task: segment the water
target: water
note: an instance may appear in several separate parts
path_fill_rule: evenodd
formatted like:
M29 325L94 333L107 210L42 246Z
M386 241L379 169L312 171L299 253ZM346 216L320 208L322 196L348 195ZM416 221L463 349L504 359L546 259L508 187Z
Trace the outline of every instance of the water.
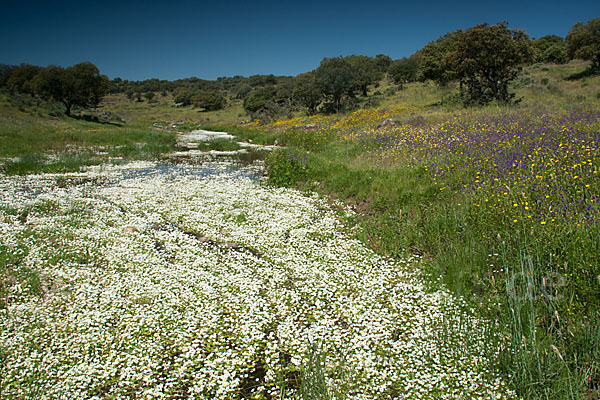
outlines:
M179 176L195 176L203 178L224 175L233 178L245 177L254 180L260 180L264 178L264 169L263 164L260 160L249 163L244 163L237 159L230 157L219 157L218 159L190 160L174 160L157 162L150 165L138 166L132 165L128 168L121 170L121 175L119 180L137 179L152 176L154 176L174 179Z

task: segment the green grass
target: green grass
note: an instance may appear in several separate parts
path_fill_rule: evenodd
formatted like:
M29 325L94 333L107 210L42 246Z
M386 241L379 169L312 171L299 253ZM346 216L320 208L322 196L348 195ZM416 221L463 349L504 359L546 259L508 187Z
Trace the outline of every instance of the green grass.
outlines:
M202 143L199 144L198 149L206 151L212 150L219 151L235 151L241 149L241 147L236 141L229 139L220 138Z
M600 296L600 230L596 227L580 229L574 224L563 222L554 225L508 224L502 214L481 210L482 199L468 192L457 191L464 178L474 171L458 170L446 183L451 190L442 190L432 180L426 164L402 159L391 160L377 156L377 150L336 137L337 131L328 127L344 118L352 118L351 114L316 119L323 129L305 130L293 123L288 126L275 124L264 127L262 133L240 127L235 128L239 134L265 141L276 140L289 148L271 156L267 161L270 184L314 191L343 201L358 211L359 238L380 254L392 257L413 253L421 254L425 259L424 269L434 287L440 282L457 295L464 296L481 315L497 323L492 331L512 338L512 347L495 360L493 367L502 373L522 397L529 399L589 399L598 397L600 386ZM441 100L451 96L453 87L440 89L431 84L413 83L382 101L380 110L405 107L392 118L399 125L427 126L454 118L459 113L469 120L496 118L508 113L534 113L541 109L550 115L559 114L571 109L586 110L600 109L597 93L600 85L600 76L588 76L573 80L588 66L584 63L573 62L566 65L539 65L528 67L515 87L522 100L518 107L508 108L492 105L483 108L465 109L457 104L446 104ZM351 129L359 132L374 128L366 122Z
M41 172L58 172L77 171L83 166L99 164L113 157L128 159L156 159L160 154L173 151L176 146L175 136L173 132L158 129L152 126L152 121L128 123L122 125L93 122L62 116L58 117L45 114L48 110L48 104L30 104L26 107L16 107L10 100L7 94L0 94L0 139L4 144L0 149L0 158L5 160L1 168L8 174L23 174Z

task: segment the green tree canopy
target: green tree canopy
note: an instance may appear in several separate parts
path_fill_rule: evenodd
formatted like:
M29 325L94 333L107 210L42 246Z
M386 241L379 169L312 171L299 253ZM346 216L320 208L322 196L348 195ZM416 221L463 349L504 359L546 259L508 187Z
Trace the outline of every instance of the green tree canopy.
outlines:
M296 76L296 86L293 91L293 98L295 103L305 108L308 115L312 115L316 113L322 98L322 95L320 90L316 83L315 72L314 71L307 73Z
M93 63L85 62L64 69L58 66L51 66L40 71L36 76L33 83L36 93L45 98L61 102L65 105L67 117L71 115L72 106L89 107L96 107L109 88L109 80L105 75L101 75L97 67Z
M349 62L353 69L354 80L357 88L361 92L363 96L367 96L367 90L368 86L381 79L383 75L376 62L374 58L362 55L353 55L344 58Z
M226 102L224 97L217 91L204 91L197 94L193 95L191 99L195 107L203 108L207 111L212 111L219 110L225 107Z
M375 65L376 63L378 69L383 73L388 72L388 68L390 67L392 63L392 59L388 56L383 54L377 54L375 58Z
M566 42L567 54L570 59L580 59L587 60L592 62L591 68L595 71L600 71L600 18L591 19L586 25L578 21L571 29L566 38Z
M343 97L346 96L353 98L356 86L355 71L353 67L349 61L343 58L336 58L323 59L315 73L315 83L323 95L327 97L336 112L340 112Z
M0 87L3 87L7 85L8 80L10 77L13 71L16 67L14 66L4 64L0 64Z
M412 82L416 80L417 76L418 66L418 62L416 57L412 57L408 58L404 57L404 58L397 60L393 62L389 69L389 74L393 80L395 84L400 85L407 82Z
M532 41L534 59L536 62L553 63L561 64L567 61L565 42L562 37L555 35L547 35Z
M192 97L193 97L195 93L190 90L185 89L177 92L174 97L174 102L183 106L188 106L192 104Z
M455 50L451 52L445 57L445 61L452 69L461 82L461 94L465 104L486 104L495 99L501 103L510 103L515 95L509 92L508 84L517 77L521 64L530 61L532 54L528 37L522 30L509 30L506 22L495 25L481 24L467 30L458 36Z
M443 86L449 82L456 78L456 74L448 64L446 56L453 51L455 51L458 38L462 35L462 31L458 30L447 34L429 43L424 48L414 53L419 65L417 73L417 78L419 81L432 80Z
M250 113L254 113L262 109L266 108L269 102L273 101L276 97L276 89L271 86L268 86L255 89L244 99L243 106L246 111Z
M33 83L34 79L43 68L37 66L26 64L22 64L14 69L13 68L10 75L7 80L7 86L11 91L30 94L34 94L34 90Z

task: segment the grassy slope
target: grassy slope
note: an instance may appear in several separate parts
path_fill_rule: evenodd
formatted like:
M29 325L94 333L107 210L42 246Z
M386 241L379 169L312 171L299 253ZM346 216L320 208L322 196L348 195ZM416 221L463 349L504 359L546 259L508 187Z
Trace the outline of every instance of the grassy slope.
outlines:
M383 99L376 113L360 112L343 116L317 116L277 122L262 128L266 133L247 131L247 135L261 141L276 139L290 148L269 161L273 183L313 190L345 201L361 213L361 239L383 255L395 256L407 251L422 253L429 261L427 270L434 280L439 279L456 294L464 296L486 316L498 320L505 333L514 338L514 346L495 365L507 375L524 398L593 398L598 395L600 376L600 320L599 313L600 235L598 224L582 228L577 221L549 222L525 218L515 223L508 208L525 202L516 194L506 197L497 210L480 207L485 198L458 189L473 172L466 160L452 156L465 164L442 183L433 181L427 163L412 159L417 153L409 151L401 155L369 142L346 140L345 136L376 135L376 125L391 117L398 126L410 126L414 132L457 120L475 126L490 119L518 119L522 125L530 122L544 131L558 132L557 119L572 112L600 110L600 76L567 79L585 70L585 64L575 62L564 66L540 65L527 68L515 86L522 101L517 107L507 108L495 106L467 110L447 102L453 88L440 89L431 83L406 85L405 89ZM598 177L588 176L589 181L585 196L599 195ZM564 125L577 131L599 132L597 121L590 124ZM573 195L585 187L573 182ZM598 157L589 160L598 171ZM567 133L560 139L568 143L571 139ZM573 174L563 179L572 184Z

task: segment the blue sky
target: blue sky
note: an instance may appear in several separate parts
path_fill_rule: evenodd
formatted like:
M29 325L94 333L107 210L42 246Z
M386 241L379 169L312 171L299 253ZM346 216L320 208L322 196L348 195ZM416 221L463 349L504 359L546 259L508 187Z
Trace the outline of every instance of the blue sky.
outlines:
M0 20L0 63L68 66L84 61L93 62L108 77L135 80L155 78L172 80L194 76L205 79L215 79L220 76L264 74L295 75L316 68L322 58L358 54L373 56L382 53L395 59L408 56L445 33L484 22L493 23L508 21L510 29L524 29L532 38L551 34L565 36L575 22L600 17L600 0L548 1L533 0L479 1L380 1L376 0L318 1L151 1L13 1L3 5Z

